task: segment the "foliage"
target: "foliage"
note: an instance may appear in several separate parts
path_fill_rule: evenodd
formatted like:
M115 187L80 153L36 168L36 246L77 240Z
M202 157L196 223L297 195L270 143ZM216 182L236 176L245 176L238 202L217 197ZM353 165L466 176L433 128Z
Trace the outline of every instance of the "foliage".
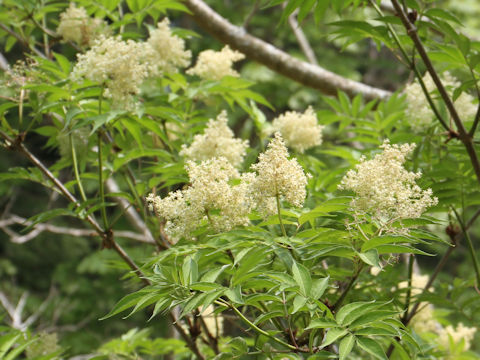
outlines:
M404 68L393 82L398 90L388 98L366 101L361 94L351 97L340 90L336 96L319 95L248 61L233 65L244 56L217 45L193 31L185 14L188 3L174 0L79 0L75 6L85 8L62 25L62 34L68 33L68 26L83 26L82 37L63 38L55 32L69 4L60 1L6 0L0 3L2 47L10 65L4 71L0 108L2 218L0 227L11 238L0 245L7 257L0 261L1 302L7 327L0 328L0 358L55 358L87 352L98 359L117 358L315 359L475 359L480 351L474 327L480 323L479 268L477 260L480 166L476 152L479 105L480 43L461 32L462 21L454 11L442 9L442 2L392 1L394 13L385 13L378 1L257 1L251 24L278 21L275 41L286 46L292 41L287 19L294 15L312 38L343 49L342 60L362 65L367 51L387 59L387 48ZM308 113L308 125L297 111L284 116L280 132L310 128L316 140L287 148L289 134L273 134L272 121L290 108ZM404 87L408 70L414 77L426 118L416 124L411 100ZM209 51L201 71L188 71L191 52ZM232 18L247 17L249 6L231 5ZM321 40L310 28L326 30L328 37ZM170 46L156 47L153 34ZM166 14L173 20L164 22L155 26ZM341 64L330 64L333 70L343 70ZM215 4L222 13L226 4ZM61 330L73 326L73 334Z

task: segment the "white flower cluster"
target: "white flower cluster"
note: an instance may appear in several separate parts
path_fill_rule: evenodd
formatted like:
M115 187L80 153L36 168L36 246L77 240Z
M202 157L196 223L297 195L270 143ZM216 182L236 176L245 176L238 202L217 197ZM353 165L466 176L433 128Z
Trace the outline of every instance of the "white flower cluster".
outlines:
M145 43L139 43L132 40L123 41L118 37L112 37L106 38L102 36L94 43L91 49L84 54L78 54L78 61L73 70L72 77L75 79L85 78L105 85L105 96L113 99L114 103L119 104L129 103L132 95L139 94L139 87L142 82L149 74L149 64L143 60L143 56L145 49Z
M231 49L227 44L222 50L218 52L211 50L202 51L199 55L195 66L187 71L188 74L195 75L207 80L221 80L223 77L228 76L238 77L239 75L232 67L234 62L239 61L245 58L244 54Z
M310 148L316 146L321 145L322 141L322 134L323 126L319 125L316 115L312 107L308 107L304 114L293 111L289 111L281 115L273 120L272 125L273 131L280 132L285 141L288 146L301 153Z
M183 237L190 238L193 231L204 224L210 227L214 231L227 231L239 225L245 225L249 223L248 215L253 209L257 209L265 216L272 214L276 211L276 197L282 197L293 206L302 207L305 199L307 178L298 162L294 159L288 160L288 152L281 136L277 133L265 153L259 155L259 162L251 166L258 174L248 172L241 175L228 159L224 157L214 157L203 161L199 164L189 160L186 167L190 182L187 188L173 192L163 199L152 194L147 197L147 201L158 217L166 220L165 232L175 240Z
M200 161L210 159L216 157L225 157L233 166L237 167L241 166L248 147L248 140L243 140L235 138L233 133L227 124L228 120L226 111L224 110L218 115L216 119L210 119L203 134L199 134L195 135L192 144L188 147L184 144L179 154L189 159Z
M450 340L455 344L459 344L463 339L464 345L462 350L465 351L469 350L471 346L471 341L472 341L477 330L475 327L466 327L460 322L455 329L452 325L448 325L445 329L444 327L439 333L438 343L447 349L450 348Z
M370 214L372 218L382 224L387 225L397 220L411 218L419 218L428 207L438 204L437 198L433 197L431 189L423 190L416 184L415 180L421 177L421 172L415 173L407 171L403 166L407 156L415 149L415 144L391 145L386 139L381 147L384 151L377 155L371 160L362 157L354 170L349 170L342 180L338 188L355 191L356 195L351 204L353 211L358 215Z
M418 80L406 86L404 92L406 95L407 105L406 114L414 131L419 132L424 130L430 126L434 117L433 111L427 101L420 84ZM476 113L476 106L474 103L474 97L464 92L455 100L454 104L459 116L463 121L472 120ZM452 76L449 72L442 73L442 82L451 96L454 90L461 85L456 78ZM436 87L428 71L423 78L424 83L427 90L435 101L439 96L435 93Z
M104 33L108 30L105 22L101 19L89 17L85 9L82 7L77 8L74 3L70 3L69 7L64 12L60 14L60 21L56 32L66 41L71 41L81 46L91 46L96 38L102 33Z
M176 72L178 68L181 68L189 66L191 59L191 50L185 50L185 41L172 33L169 26L170 22L168 18L165 19L157 24L157 28L150 32L150 36L147 42L150 47L149 52L149 62L155 67L154 71L161 73L166 72Z
M103 84L105 88L104 95L113 99L114 105L128 108L131 104L132 96L139 93L141 83L150 75L156 76L165 71L173 72L178 67L188 66L190 59L190 51L184 51L184 41L171 33L168 27L169 21L167 19L158 24L158 29L151 31L151 36L147 42L136 42L132 40L123 41L120 37L110 37L100 36L93 44L90 50L83 54L78 54L78 61L73 70L72 77L77 80L84 78Z
M306 187L308 179L300 165L295 158L288 159L289 154L281 135L277 132L264 153L260 154L258 162L250 167L258 173L252 183L252 187L259 211L265 215L269 215L276 212L276 197L282 197L290 204L296 207L302 207L306 196Z
M199 165L191 161L187 163L186 168L191 184L187 188L173 192L163 199L152 194L148 196L147 201L159 217L167 220L165 229L166 233L176 239L183 237L190 237L192 232L204 223L208 225L215 231L227 231L238 225L248 225L248 215L252 208L252 204L249 200L249 190L247 182L243 181L239 173L226 158L221 157L203 161ZM238 184L231 184L233 180L237 180Z

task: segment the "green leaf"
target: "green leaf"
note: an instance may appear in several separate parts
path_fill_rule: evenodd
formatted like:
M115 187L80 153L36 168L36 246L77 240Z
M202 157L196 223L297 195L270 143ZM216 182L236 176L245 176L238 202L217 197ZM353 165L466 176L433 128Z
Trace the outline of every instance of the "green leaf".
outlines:
M151 289L147 290L144 290L146 289L127 295L118 302L108 314L98 320L104 320L113 316L131 307L135 306L138 301L144 296L154 290Z
M431 254L426 252L409 246L403 245L381 245L376 248L379 254L399 253L407 253L423 255L428 256L435 256L435 254Z
M377 323L361 329L355 330L355 334L357 335L374 336L397 336L400 334L399 333L393 326L382 323L377 322Z
M371 249L373 249L381 245L399 243L415 243L415 239L408 237L400 235L382 235L384 236L379 236L372 238L364 243L362 246L362 252L366 252Z
M328 287L329 277L325 277L327 278L315 279L312 281L312 285L310 297L317 300L321 298L327 287Z
M186 314L192 313L191 312L199 307L203 302L206 296L206 293L199 293L201 294L196 294L191 297L182 307L182 311L179 318L183 318Z
M378 311L374 311L370 312L358 317L357 319L351 322L349 327L353 329L357 327L364 326L373 322L381 320L388 318L391 318L399 314L398 313L397 311L380 310Z
M152 292L140 298L133 309L127 316L123 317L123 319L127 319L128 318L135 313L144 308L163 299L164 295L163 294L159 294L156 292Z
M188 286L197 281L198 277L198 266L197 262L193 259L194 258L190 256L186 258L185 259L182 267L183 285Z
M305 19L308 14L312 9L315 4L318 0L304 0L300 7L300 9L298 15L298 22L300 23Z
M379 256L376 250L374 249L373 249L366 252L358 253L358 255L362 261L369 265L379 267L381 267L380 262Z
M110 111L106 113L86 118L77 125L82 126L85 124L93 124L93 127L90 133L90 135L94 133L100 127L104 125L109 123L125 114L125 111L121 110L116 110L114 111Z
M4 335L0 337L0 359L3 359L6 354L9 350L11 348L12 348L16 341L21 337L21 333L16 333L15 331L15 333Z
M66 76L69 74L71 65L68 59L64 56L58 53L53 52L53 54L58 63Z
M348 330L343 329L339 328L331 328L327 333L325 340L321 345L321 349L331 344L348 334Z
M59 216L67 216L76 217L76 214L70 210L62 208L58 208L56 209L48 210L35 215L27 220L31 222L31 224L23 230L23 232L27 232L34 228L37 224L45 222Z
M325 318L323 319L317 319L312 321L306 329L306 330L310 329L325 328L329 328L338 326L338 324L334 321L336 320L330 319Z
M383 302L362 302L362 305L358 307L346 314L341 324L344 325L348 325L352 326L352 323L364 315L369 315L378 311L377 309L385 305L387 303Z
M355 336L351 334L350 334L341 340L339 347L339 360L345 360L352 350L355 343Z
M212 269L207 272L201 277L201 281L204 282L215 282L220 274L227 268L231 266L229 265L223 265L222 267L218 268Z
M248 346L244 338L240 337L235 337L226 344L230 345L233 349L232 353L238 356L244 354L248 352Z
M200 291L205 292L216 290L222 287L221 285L215 283L209 282L195 282L197 283L193 283L188 287L192 290Z
M292 267L292 274L295 281L299 287L301 292L305 297L309 297L312 284L312 280L308 269L304 266L295 262L294 263Z
M153 311L152 314L148 320L148 322L154 318L159 313L163 311L167 308L171 301L167 298L166 298L162 300L161 300L156 303Z
M349 319L355 315L356 314L361 314L362 309L369 305L375 304L375 300L370 302L356 302L348 304L344 306L337 312L336 316L336 320L338 324L344 324L346 317L350 314L354 314L349 316Z
M393 344L395 348L395 350L392 355L394 356L391 358L395 358L395 355L401 359L402 360L411 360L411 357L403 347L401 344L400 344L395 340L393 340Z
M453 13L443 9L436 7L438 8L431 8L424 12L424 15L432 19L439 18L447 20L454 22L458 25L463 26L463 24Z
M280 23L284 23L287 18L301 5L304 0L289 0L285 7L280 20Z
M372 355L376 358L382 360L388 360L383 349L382 348L378 343L373 340L369 338L363 337L357 337L357 343L361 349L362 349Z
M8 355L4 357L2 357L2 353L0 349L0 359L5 360L13 360L17 358L27 347L36 342L40 339L38 337L30 340L16 347L8 353ZM47 355L38 360L43 360L44 357L48 359L49 358L54 358L48 356L51 354Z
M261 324L273 318L278 317L284 317L284 312L280 310L275 310L277 311L272 311L261 315L255 319L254 324Z
M241 291L241 287L239 286L236 287L232 289L229 289L225 291L225 295L232 301L235 303L239 304L243 304L244 303L243 298Z
M305 297L301 295L296 295L293 302L293 309L292 314L294 314L304 307L307 302L308 299Z

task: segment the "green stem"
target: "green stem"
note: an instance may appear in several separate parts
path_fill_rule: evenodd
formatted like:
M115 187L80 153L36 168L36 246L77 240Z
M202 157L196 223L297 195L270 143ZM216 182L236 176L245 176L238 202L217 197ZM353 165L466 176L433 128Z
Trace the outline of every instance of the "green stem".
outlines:
M408 310L410 305L411 295L412 278L413 274L414 255L410 254L409 258L408 267L408 285L405 304L403 320L407 319L408 314Z
M273 317L275 318L270 319L270 320L278 330L283 332L284 329L278 318ZM259 304L262 308L265 313L269 312L268 307L261 301L259 301ZM255 291L252 292L256 293Z
M227 302L223 300L224 301L217 301L218 305L226 306L233 310L248 326L260 334L265 336L282 345L292 350L296 351L300 350L294 346L287 343L273 336L260 328L253 323L240 312L234 305Z
M294 335L292 329L291 317L289 316L287 308L285 292L283 290L282 292L282 300L284 312L284 316L286 317L288 325L288 330L290 337L291 340L294 345L294 346L298 348L298 346Z
M333 311L337 311L342 304L347 295L352 288L359 276L363 268L363 263L361 263L358 267L355 272L352 276L347 286L333 306Z
M102 149L102 144L101 135L99 131L98 134L98 169L99 189L101 201L102 202L101 211L104 227L105 231L109 228L108 221L106 213L106 209L104 205L105 203L104 185L103 176L103 172Z
M276 200L277 210L279 221L283 236L286 237L287 237L287 235L282 219L281 214L281 210L279 196L277 193L276 198Z
M77 160L75 146L74 146L72 133L70 132L69 136L71 151L72 158L74 170L75 177L77 182L81 197L85 203L87 200L80 177L78 169L78 165Z
M103 172L102 139L101 129L97 132L98 146L98 167L99 171L98 175L99 183L99 188L100 196L102 204L101 208L101 212L105 231L109 228L108 220L107 218L105 205L105 196L104 189ZM101 90L98 103L98 115L101 115L102 111L103 92L106 85L102 84Z
M464 221L461 218L455 208L452 207L452 211L453 210L458 221L460 225L465 238L467 241L469 251L472 258L472 260L474 268L476 275L477 287L480 286L480 267L477 259L475 250L473 246L473 243L466 228Z

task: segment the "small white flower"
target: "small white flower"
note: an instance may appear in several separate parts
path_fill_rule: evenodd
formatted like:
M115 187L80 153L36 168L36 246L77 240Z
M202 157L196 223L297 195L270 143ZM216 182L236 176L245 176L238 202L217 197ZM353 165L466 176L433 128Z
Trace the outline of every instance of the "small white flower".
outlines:
M186 168L191 184L184 189L173 192L163 199L150 193L146 200L159 218L167 220L165 230L172 238L177 239L184 237L189 238L192 232L204 223L208 225L213 231L227 231L239 225L247 225L249 221L248 216L253 206L250 195L249 184L241 177L239 173L225 157L203 160L199 165L192 161L187 162ZM238 183L231 184L236 179Z
M133 95L139 94L139 86L149 74L149 67L144 58L147 44L143 43L138 43L132 40L123 41L118 36L117 38L100 36L94 43L91 49L84 54L78 54L78 61L73 70L72 74L72 78L76 80L84 78L97 82L105 86L104 96L111 98L115 104L121 107L129 107Z
M170 22L167 17L163 21L158 23L156 28L150 32L150 36L147 42L150 47L147 57L151 65L153 74L160 74L164 72L176 72L178 68L183 68L189 66L191 59L191 50L185 50L185 44L184 40L177 36L172 34L169 26Z
M79 45L84 46L92 45L95 39L102 33L108 32L107 24L101 19L89 17L85 9L82 7L77 8L74 3L70 3L70 6L64 12L60 14L60 21L56 32L66 41L71 41Z
M297 207L302 207L306 197L306 192L307 178L302 167L298 163L296 159L288 159L289 154L281 135L277 132L274 137L268 145L267 149L264 153L260 154L258 162L250 167L257 172L257 176L252 180L252 191L259 211L265 215L269 215L276 212L276 196L284 198L291 205Z
M248 140L243 140L235 138L233 133L227 124L228 120L226 111L224 110L219 114L215 120L210 119L203 134L196 134L192 143L188 148L185 144L179 154L191 160L201 161L217 157L225 157L233 166L240 167L246 154L246 150L248 147Z
M390 145L387 139L381 147L384 151L376 156L371 161L362 156L360 163L356 165L355 170L349 170L342 180L339 189L353 190L356 194L350 205L357 215L370 214L373 218L381 223L386 224L396 220L420 217L427 208L437 204L437 198L433 197L431 189L423 190L416 184L415 180L421 177L421 172L415 173L407 171L403 166L407 156L415 149L415 144Z
M233 50L227 45L219 52L211 50L202 51L199 55L195 66L186 72L191 75L196 75L204 79L211 80L220 80L226 76L231 76L238 77L239 75L232 67L234 62L239 61L245 58L243 54L237 51Z
M321 145L322 141L322 134L323 126L318 124L318 120L314 111L311 107L308 107L304 114L293 111L288 111L272 121L272 130L280 132L285 141L288 146L301 153L310 148L316 146Z

